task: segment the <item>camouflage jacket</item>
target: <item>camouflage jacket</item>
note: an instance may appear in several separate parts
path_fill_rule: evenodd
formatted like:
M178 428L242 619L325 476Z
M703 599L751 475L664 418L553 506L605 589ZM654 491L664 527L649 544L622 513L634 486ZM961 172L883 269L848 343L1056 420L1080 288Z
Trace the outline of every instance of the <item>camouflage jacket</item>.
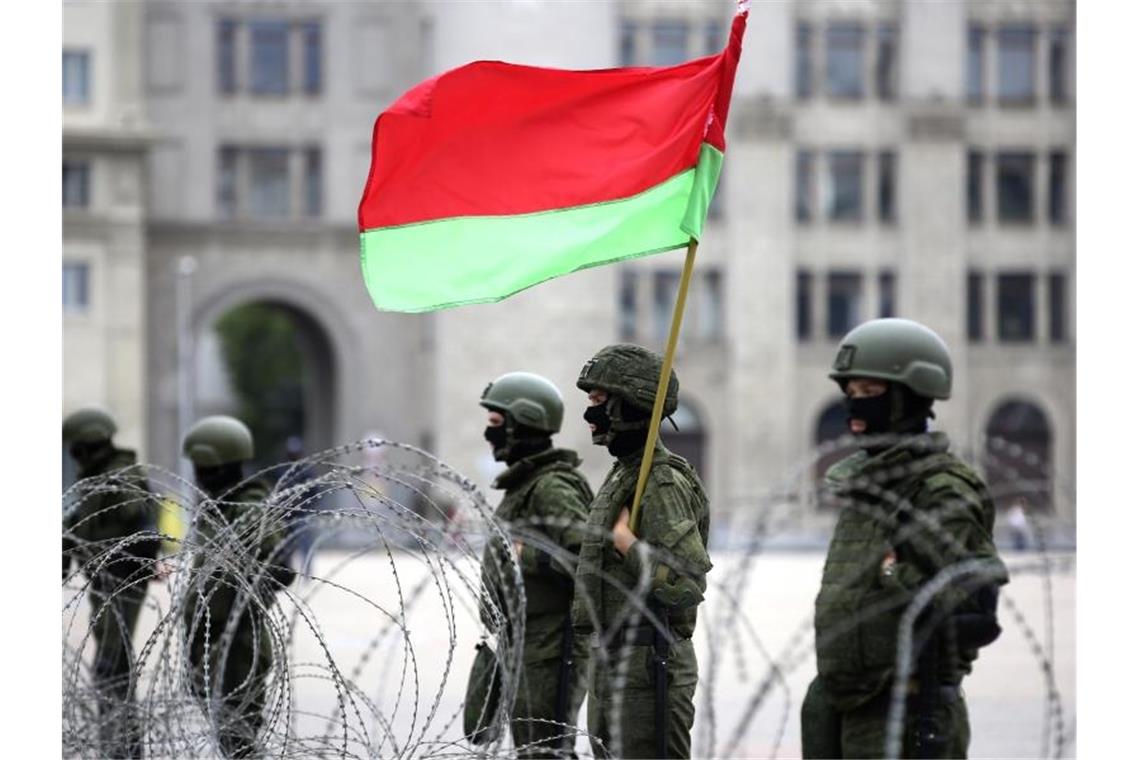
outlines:
M119 544L124 538L156 530L155 501L145 476L136 469L114 475L137 464L136 452L116 448L110 457L97 465L82 469L78 474L79 480L98 478L93 484L80 483L70 492L75 498L64 505L62 549L62 567L64 580L69 574L73 558L85 569L101 564L103 580L114 578L135 580L145 574L148 578L152 573L151 566L160 549L160 540L154 535L140 537Z
M895 667L899 624L907 606L921 587L945 568L965 560L982 559L998 585L1009 579L993 545L994 506L983 481L968 465L948 451L949 441L942 432L910 436L877 455L861 450L832 466L825 476L826 496L839 507L839 516L828 551L815 610L817 668L830 700L840 709L850 709L869 700L888 686ZM956 685L969 670L978 650L959 647L951 636L943 637L938 659L938 675L941 683ZM951 612L971 611L976 586L950 585L934 598L934 612L943 618ZM893 551L898 559L892 574L883 574L881 564L888 551Z
M520 559L526 602L525 645L524 660L529 663L559 656L562 627L573 598L573 577L588 508L593 496L590 486L578 469L581 459L574 451L563 449L550 449L517 461L495 479L493 486L506 492L495 514L513 537L522 540L524 545ZM501 612L510 615L505 596L513 586L509 560L502 552L514 550L494 538L484 550L482 575L485 587L495 595ZM499 626L489 607L483 606L482 618L485 625L493 630Z
M707 496L695 471L682 457L670 453L658 440L643 498L636 541L624 557L613 548L612 529L623 507L631 506L642 458L642 451L617 459L592 504L577 570L577 594L574 604L574 626L581 634L596 629L604 633L629 622L648 602L661 607L676 637L689 638L695 630L697 607L703 600L707 574L712 566L707 550L710 516ZM647 598L633 599L642 577L648 577ZM649 550L648 568L643 566L642 550Z
M216 626L224 626L236 605L241 606L239 628L249 628L259 609L273 603L275 593L291 583L297 574L290 565L291 548L286 545L282 518L264 508L269 489L260 480L249 480L222 494L211 494L199 504L193 531L194 562L189 599L184 614L187 624L200 634L204 625L203 614L208 612L213 638L221 635Z

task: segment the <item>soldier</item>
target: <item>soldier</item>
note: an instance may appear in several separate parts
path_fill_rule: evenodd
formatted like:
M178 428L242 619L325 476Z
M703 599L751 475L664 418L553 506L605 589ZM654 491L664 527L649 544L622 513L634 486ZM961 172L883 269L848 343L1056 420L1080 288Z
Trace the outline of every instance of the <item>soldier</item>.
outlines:
M705 577L712 565L706 552L710 519L708 501L699 478L688 462L656 442L636 536L629 527L630 512L663 360L659 355L638 345L620 344L603 347L582 369L576 385L588 393L589 405L584 415L596 445L605 445L615 461L591 507L577 572L573 623L580 632L594 631L600 651L595 653L588 712L591 738L596 756L688 758L698 667L691 638L706 584ZM664 407L666 417L676 411L679 386L675 373L670 376ZM636 598L639 583L647 595Z
M276 592L291 583L296 575L289 565L289 548L285 545L281 521L263 506L270 490L264 482L244 479L243 464L254 457L253 438L244 423L227 415L202 418L184 435L182 453L193 462L196 482L206 495L194 519L195 552L194 573L183 613L193 692L203 701L217 731L221 751L227 757L244 757L257 750L265 693L264 683L273 658L268 617Z
M63 581L69 578L73 558L89 579L88 596L92 609L92 626L95 649L92 681L98 696L101 740L104 754L116 757L141 757L141 732L134 710L133 648L132 637L149 580L155 577L154 562L161 544L155 530L152 496L145 477L132 467L138 462L134 451L117 448L111 440L118 428L109 413L97 407L85 407L65 417L61 435L78 467L78 479L101 478L89 487L80 484L76 503L63 516Z
M830 468L824 477L827 494L840 508L815 605L815 626L818 675L809 687L802 707L802 741L804 758L884 757L900 621L917 592L943 570L967 561L959 569L974 569L943 588L915 623L914 643L918 656L907 685L901 753L905 757L966 757L969 739L968 716L960 685L980 649L1001 633L996 618L997 587L1009 579L993 545L994 506L985 484L975 471L951 452L946 434L926 430L934 401L950 398L952 370L948 348L935 332L911 320L876 319L856 327L843 339L829 376L837 381L846 398L849 428L858 441L859 450Z
M533 373L514 372L501 376L485 388L480 404L489 411L485 435L495 459L509 465L495 480L492 487L505 491L495 516L511 528L514 551L521 566L526 602L523 666L510 726L519 758L572 757L577 715L585 694L584 681L588 651L584 645L576 645L570 618L575 563L582 540L582 530L593 492L578 468L582 459L572 450L553 447L551 436L561 429L564 409L561 395L553 382ZM503 561L502 548L491 543L484 554L484 584L499 597L499 610L507 610L502 593L510 589L509 563ZM482 617L489 630L499 626L490 608L484 607Z

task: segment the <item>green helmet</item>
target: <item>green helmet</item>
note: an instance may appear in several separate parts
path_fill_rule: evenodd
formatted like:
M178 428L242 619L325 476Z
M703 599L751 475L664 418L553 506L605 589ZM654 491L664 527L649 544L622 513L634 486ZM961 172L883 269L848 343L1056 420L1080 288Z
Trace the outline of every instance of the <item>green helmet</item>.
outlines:
M501 376L486 386L480 402L483 407L508 415L516 422L549 433L558 433L561 427L564 409L562 396L556 386L549 380L539 375L527 372L512 372Z
M205 417L194 424L186 434L182 443L182 453L196 465L210 467L253 459L254 453L253 439L249 429L244 423L234 417L218 415Z
M952 381L952 365L949 351L943 340L931 329L915 321L898 318L882 318L866 322L851 330L842 340L829 377L843 385L846 380L858 377L879 379L896 382L907 387L919 396L943 400L950 398Z
M95 406L88 406L75 411L68 415L63 421L62 432L63 441L67 443L109 441L117 431L117 427L111 415L105 409Z
M633 344L613 344L603 348L582 367L576 386L585 391L598 389L620 396L633 406L648 412L652 411L663 362L662 356L641 346ZM668 417L676 411L678 403L679 383L675 372L671 369L664 405L663 416Z

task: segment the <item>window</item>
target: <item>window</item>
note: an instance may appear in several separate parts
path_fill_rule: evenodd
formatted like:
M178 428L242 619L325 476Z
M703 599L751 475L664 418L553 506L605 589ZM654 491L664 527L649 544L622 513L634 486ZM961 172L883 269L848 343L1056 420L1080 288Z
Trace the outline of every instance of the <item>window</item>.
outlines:
M318 217L322 214L323 202L322 159L321 149L314 147L309 147L304 150L304 186L305 214L310 217Z
M796 179L795 208L796 220L802 223L811 221L814 211L815 186L814 179L814 156L810 151L799 150L796 156Z
M87 51L75 50L64 50L62 62L63 84L63 102L68 105L84 105L89 102L90 94L90 56Z
M323 154L319 147L262 146L250 147L226 145L218 149L217 183L216 188L219 215L226 219L251 218L257 219L316 218L322 216L324 203L323 182Z
M88 162L84 161L64 160L62 166L62 208L82 209L90 206L90 167Z
M828 288L827 314L828 334L832 338L842 337L859 323L862 310L862 277L859 273L843 272L833 272L828 274L827 284Z
M879 220L884 223L893 223L897 221L896 202L896 154L892 151L884 151L879 154L879 167L877 194Z
M300 29L303 51L303 88L306 94L320 94L322 87L322 42L321 25L313 20L300 24Z
M1067 155L1062 152L1052 152L1049 156L1049 220L1055 225L1064 225L1068 222L1067 179Z
M722 277L720 269L709 269L700 273L697 282L699 289L697 296L696 323L695 327L696 337L706 342L716 342L723 338L724 328Z
M984 96L984 75L983 58L985 31L980 25L970 25L967 34L966 99L974 104L982 101Z
M1035 320L1034 285L1034 276L1030 274L1003 274L998 276L998 336L1002 341L1021 342L1033 340Z
M997 153L997 188L998 216L1001 222L1029 222L1033 220L1033 190L1034 158L1033 154L1024 152Z
M636 339L637 335L638 307L637 300L637 287L638 279L636 270L629 268L621 268L618 295L618 335L620 340L629 341Z
M983 154L975 149L967 152L967 165L966 200L968 221L977 224L983 220L983 173L984 161Z
M863 153L855 151L832 151L829 156L829 182L828 215L832 221L860 221L863 217Z
M652 27L652 55L651 66L669 66L681 63L688 58L688 26L685 21L677 20L662 20L654 23Z
M723 218L724 214L724 209L725 177L722 173L710 199L707 214L708 220L719 220Z
M63 306L65 311L85 311L89 305L89 265L85 262L65 261L63 265Z
M260 20L249 23L250 43L250 90L256 94L284 95L288 92L289 76L289 26L287 22L281 21Z
M812 296L813 278L810 272L800 269L796 275L796 335L801 342L809 340L812 335Z
M1066 297L1066 278L1064 273L1054 272L1049 275L1048 285L1049 305L1049 322L1050 340L1055 343L1062 343L1068 340Z
M637 26L631 21L627 20L623 20L620 26L619 49L619 65L623 67L630 67L636 65L637 59L636 50L636 34Z
M228 146L219 149L219 159L217 189L217 196L219 212L222 217L228 219L235 218L238 214L238 203L237 186L239 150Z
M1066 103L1069 98L1068 76L1069 44L1069 34L1067 29L1061 28L1054 28L1050 34L1048 56L1049 86L1050 99L1055 103Z
M254 95L285 96L292 92L301 92L311 95L319 94L323 87L324 64L323 55L324 42L322 24L317 20L295 21L277 18L261 18L249 20L223 18L218 20L216 28L216 55L217 85L220 93L231 95L245 89ZM242 56L239 60L239 50L247 51Z
M727 42L723 24L718 21L707 21L705 25L705 36L704 55L711 55L719 53L725 46Z
M288 148L255 148L249 150L249 195L251 215L259 218L272 217L287 217L290 212L289 152Z
M795 93L797 97L804 99L809 98L812 94L813 87L812 46L813 35L811 26L806 23L798 23L796 29Z
M894 100L897 96L897 26L893 24L881 24L878 28L877 33L875 63L875 84L876 94L879 99L887 101Z
M712 343L722 341L724 333L723 276L719 268L700 268L693 273L687 300L686 314L682 323L682 336L685 340ZM662 342L667 339L671 326L681 275L680 269L652 271L652 335L655 340ZM620 340L634 340L640 335L638 293L641 280L636 269L630 267L620 270L618 289L618 334Z
M671 325L672 313L680 280L680 273L675 271L654 271L653 301L653 318L654 336L656 340L663 341L667 339Z
M984 278L981 272L972 271L967 274L967 336L970 342L980 342L984 337L983 323L984 285Z
M998 96L1000 101L1005 103L1022 104L1033 102L1035 94L1035 45L1036 33L1033 27L1025 25L1010 25L999 28L997 34L998 56Z
M830 24L826 32L827 58L826 70L828 95L835 97L856 99L864 96L863 67L863 27L858 24Z
M879 273L879 303L878 316L883 318L896 316L896 274L891 271L885 270Z
M226 94L233 94L238 90L237 79L236 41L237 29L237 22L232 19L220 19L217 26L217 81L219 92Z

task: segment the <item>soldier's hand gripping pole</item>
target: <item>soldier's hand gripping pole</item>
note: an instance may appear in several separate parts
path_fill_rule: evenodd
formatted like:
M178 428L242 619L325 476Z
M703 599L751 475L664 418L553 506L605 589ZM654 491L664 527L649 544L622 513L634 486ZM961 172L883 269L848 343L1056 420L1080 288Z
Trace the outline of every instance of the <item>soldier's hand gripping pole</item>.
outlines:
M670 331L668 338L652 412L646 444L641 463L632 506L629 526L631 531L636 534L638 529L641 503L657 439L677 341L682 320L691 276L695 261L697 242L696 238L690 238L675 304Z

